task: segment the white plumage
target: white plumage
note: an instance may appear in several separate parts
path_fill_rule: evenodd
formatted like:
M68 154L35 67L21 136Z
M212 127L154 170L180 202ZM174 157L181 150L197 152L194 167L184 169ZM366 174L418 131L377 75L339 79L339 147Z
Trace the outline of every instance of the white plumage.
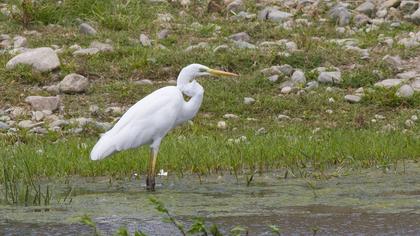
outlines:
M154 184L155 166L157 155L162 138L172 129L176 126L186 121L191 119L197 114L202 102L204 91L203 87L194 80L195 77L206 75L221 75L236 76L236 74L211 69L205 66L198 64L192 64L182 69L177 80L177 86L168 86L157 90L143 98L129 109L120 119L113 128L104 134L95 145L91 152L90 158L93 160L100 160L106 158L115 152L137 147L144 145L150 145L151 149L151 156L147 181L147 188L154 191ZM184 100L183 94L192 98L188 102Z

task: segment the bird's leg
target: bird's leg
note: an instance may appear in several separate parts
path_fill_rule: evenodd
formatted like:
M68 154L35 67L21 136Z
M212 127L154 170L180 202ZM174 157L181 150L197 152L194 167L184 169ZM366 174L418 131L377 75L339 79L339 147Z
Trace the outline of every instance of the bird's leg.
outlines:
M149 161L149 166L148 173L146 181L146 189L149 191L155 191L155 168L157 156L157 150L156 150L153 148L151 148L150 156Z

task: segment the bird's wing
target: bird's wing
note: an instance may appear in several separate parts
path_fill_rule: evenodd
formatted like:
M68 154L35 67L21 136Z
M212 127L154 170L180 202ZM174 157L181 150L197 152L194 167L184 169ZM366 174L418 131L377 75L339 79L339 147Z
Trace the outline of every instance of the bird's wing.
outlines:
M129 109L120 119L113 128L103 135L93 149L91 155L91 159L95 160L102 159L116 151L124 150L146 144L150 144L155 138L161 138L173 127L177 117L182 109L182 105L184 101L181 91L173 86L169 86L160 89L143 98Z

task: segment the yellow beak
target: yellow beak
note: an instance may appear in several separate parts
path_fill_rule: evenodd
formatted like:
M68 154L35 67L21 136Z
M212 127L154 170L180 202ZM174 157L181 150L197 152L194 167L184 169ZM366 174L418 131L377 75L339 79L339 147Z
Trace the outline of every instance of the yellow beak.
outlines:
M238 74L222 71L221 70L209 69L208 72L209 73L214 76L231 76L235 77L239 76Z

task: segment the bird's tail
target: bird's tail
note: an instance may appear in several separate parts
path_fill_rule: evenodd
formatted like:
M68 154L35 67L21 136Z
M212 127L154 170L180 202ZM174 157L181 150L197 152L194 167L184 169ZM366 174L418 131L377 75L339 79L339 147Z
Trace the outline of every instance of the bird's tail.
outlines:
M115 147L112 143L112 137L106 134L104 134L95 145L92 150L90 154L90 159L93 160L101 160L107 157L116 151Z

